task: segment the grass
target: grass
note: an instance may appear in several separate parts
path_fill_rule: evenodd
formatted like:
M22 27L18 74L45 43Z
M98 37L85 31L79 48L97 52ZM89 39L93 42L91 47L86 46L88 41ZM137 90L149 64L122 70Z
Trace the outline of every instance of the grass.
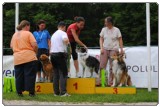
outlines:
M54 102L70 102L74 103L87 102L103 103L107 102L112 103L119 102L124 103L128 103L145 102L158 102L158 89L152 89L152 92L148 92L148 90L146 89L137 89L137 93L132 95L121 95L105 94L73 94L69 97L62 97L56 96L58 97L53 96L53 94L38 94L37 96L33 97L29 97L28 95L24 95L24 97L19 97L15 94L17 93L3 93L3 99L8 100L20 100L37 101Z

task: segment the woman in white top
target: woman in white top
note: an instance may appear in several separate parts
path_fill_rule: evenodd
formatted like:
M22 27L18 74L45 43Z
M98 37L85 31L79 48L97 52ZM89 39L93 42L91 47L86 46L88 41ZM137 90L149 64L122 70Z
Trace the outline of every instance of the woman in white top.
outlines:
M112 72L112 61L110 57L113 55L114 55L119 53L119 49L120 47L120 52L122 55L123 51L123 42L121 33L119 29L113 25L113 21L112 17L106 17L105 20L105 27L103 28L102 29L100 33L100 49L101 53L100 58L100 69L106 69L107 63L109 59L110 66L109 73L108 87L109 85L110 87L113 83Z

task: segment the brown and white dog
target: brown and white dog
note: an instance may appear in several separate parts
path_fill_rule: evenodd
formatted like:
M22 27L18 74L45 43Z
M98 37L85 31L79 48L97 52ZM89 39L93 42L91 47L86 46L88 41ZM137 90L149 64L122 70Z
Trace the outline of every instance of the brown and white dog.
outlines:
M47 74L47 82L51 82L53 79L52 80L53 76L53 67L51 61L50 61L48 56L44 54L43 53L40 57L40 60L42 64L43 68L43 71L44 69L46 76Z
M126 63L124 61L125 54L121 55L120 53L119 55L115 55L111 57L113 60L112 65L113 79L113 83L112 87L121 86L132 86L131 78L128 74L128 69L127 71Z

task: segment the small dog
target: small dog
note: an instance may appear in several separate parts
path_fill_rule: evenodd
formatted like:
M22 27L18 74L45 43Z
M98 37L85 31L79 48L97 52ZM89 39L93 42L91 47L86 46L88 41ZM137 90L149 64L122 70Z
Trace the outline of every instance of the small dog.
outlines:
M128 75L128 71L125 63L123 59L125 57L124 53L123 55L118 54L120 55L115 55L111 57L113 60L112 64L113 66L112 65L113 77L113 83L112 87L120 86L124 85L125 86L132 86L131 77Z
M53 76L53 67L51 62L50 61L48 56L44 54L43 53L40 57L40 60L43 66L43 70L44 70L47 76L47 82L51 82L53 79L52 80Z
M88 72L88 70L91 74L90 78L91 77L93 77L93 72L94 72L98 75L96 77L100 77L98 76L99 68L100 63L95 57L88 55L87 51L88 50L82 47L80 47L75 50L79 53L80 61L80 62L83 67L83 72L82 77L84 78L88 77L86 76L86 72Z

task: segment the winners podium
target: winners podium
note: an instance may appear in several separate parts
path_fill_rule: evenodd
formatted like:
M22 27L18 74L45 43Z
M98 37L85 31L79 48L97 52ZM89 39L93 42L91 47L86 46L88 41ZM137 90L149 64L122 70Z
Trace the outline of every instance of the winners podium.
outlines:
M136 94L136 88L134 87L96 87L96 82L95 78L69 78L67 81L67 92L70 94ZM53 83L36 83L35 89L36 93L37 94L49 94L54 93L53 91L53 87L54 87Z

